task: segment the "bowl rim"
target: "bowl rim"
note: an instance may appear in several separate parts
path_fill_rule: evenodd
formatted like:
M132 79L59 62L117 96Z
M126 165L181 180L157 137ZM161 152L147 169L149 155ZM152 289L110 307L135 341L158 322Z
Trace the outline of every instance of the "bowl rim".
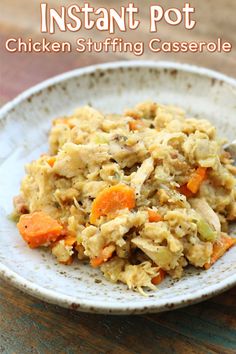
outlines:
M111 301L107 304L100 300L87 299L83 299L63 294L47 289L28 280L10 269L4 264L0 263L0 277L22 291L39 299L63 307L85 312L105 314L134 314L159 312L182 307L202 301L221 293L236 285L236 274L228 277L219 283L214 284L201 289L186 297L184 294L176 296L174 300L170 302L163 299L154 299L145 304L145 301L124 303L116 303ZM194 74L222 81L236 88L236 79L230 77L213 70L193 65L167 61L133 60L135 61L119 61L93 65L72 70L50 78L28 89L6 104L0 110L0 119L2 119L16 106L29 97L45 89L50 86L60 83L71 78L93 73L99 70L104 71L109 69L132 68L139 68L171 69Z

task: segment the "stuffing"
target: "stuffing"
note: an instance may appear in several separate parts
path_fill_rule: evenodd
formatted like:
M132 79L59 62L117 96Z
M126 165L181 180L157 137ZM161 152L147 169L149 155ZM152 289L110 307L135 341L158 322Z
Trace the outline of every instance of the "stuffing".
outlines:
M155 290L157 285L167 276L177 279L182 277L187 266L207 269L232 246L236 243L235 239L226 234L230 222L236 220L236 196L235 181L236 170L229 153L224 151L222 141L218 137L215 127L207 120L188 117L182 109L174 106L167 106L153 102L143 102L121 114L104 114L89 106L79 108L71 116L54 119L49 137L50 151L26 166L26 175L23 179L19 196L14 198L14 208L19 220L17 225L20 233L30 247L48 247L59 262L66 265L71 264L74 259L86 261L93 267L99 267L105 278L114 283L122 282L130 289L145 295L145 289Z

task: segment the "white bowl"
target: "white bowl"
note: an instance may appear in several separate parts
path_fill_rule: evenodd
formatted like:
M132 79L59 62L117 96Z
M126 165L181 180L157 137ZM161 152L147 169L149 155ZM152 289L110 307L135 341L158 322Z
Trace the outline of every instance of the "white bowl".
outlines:
M19 235L15 225L6 217L12 212L12 198L19 193L20 180L24 174L24 165L47 150L47 135L51 119L58 116L71 113L76 107L89 103L105 112L121 112L125 108L130 107L143 100L150 99L166 104L176 104L186 109L188 113L207 118L218 127L220 135L231 140L236 137L236 80L206 69L180 64L164 62L140 62L120 62L89 67L69 72L46 81L28 90L0 110L0 241L0 275L18 288L38 298L61 306L89 312L119 314L157 312L175 308L198 302L226 290L236 284L236 249L232 248L208 271L193 269L187 270L183 278L176 282L167 278L158 288L156 292L150 292L148 297L144 297L137 293L130 291L122 284L111 284L102 277L99 271L92 269L86 264L76 263L71 266L58 265L50 252L29 249Z

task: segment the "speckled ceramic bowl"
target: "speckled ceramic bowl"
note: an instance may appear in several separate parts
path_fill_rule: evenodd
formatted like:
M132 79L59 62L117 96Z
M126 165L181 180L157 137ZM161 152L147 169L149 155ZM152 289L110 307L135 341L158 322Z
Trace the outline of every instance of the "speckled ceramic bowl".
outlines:
M148 297L144 297L137 293L127 290L126 286L121 284L115 285L108 282L101 276L100 272L78 262L69 267L57 264L50 254L42 250L30 250L22 240L17 231L15 224L8 220L8 216L12 210L12 197L18 194L21 179L24 174L24 165L47 150L47 136L51 119L58 116L71 113L77 106L89 103L105 112L118 112L143 100L152 99L165 104L175 104L184 108L191 114L208 118L218 127L221 136L225 136L230 140L236 137L236 81L215 72L200 68L173 63L161 62L120 62L84 68L60 75L30 89L2 108L0 114L0 247L0 276L27 293L51 303L78 310L97 313L129 314L164 311L198 302L226 290L236 284L236 248L232 249L207 272L189 268L181 280L175 282L167 278L159 287L156 292L150 292Z

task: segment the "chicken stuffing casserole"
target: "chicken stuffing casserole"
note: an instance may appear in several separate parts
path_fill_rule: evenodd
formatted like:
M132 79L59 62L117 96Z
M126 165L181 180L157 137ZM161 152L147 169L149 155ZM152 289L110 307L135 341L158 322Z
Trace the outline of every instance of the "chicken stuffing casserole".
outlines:
M186 265L208 269L232 246L236 243L236 239L228 235L229 223L236 219L236 196L235 181L236 169L229 153L225 152L223 148L224 141L217 137L215 127L208 121L203 119L187 118L184 111L179 108L145 101L121 115L113 114L104 114L88 106L77 109L73 115L56 119L53 122L49 137L50 151L26 166L26 174L21 185L21 193L14 200L19 232L31 248L48 247L59 262L68 265L76 258L88 261L92 267L99 267L104 276L112 282L123 282L131 289L144 293L148 289L155 289L167 274L174 279L182 277Z

